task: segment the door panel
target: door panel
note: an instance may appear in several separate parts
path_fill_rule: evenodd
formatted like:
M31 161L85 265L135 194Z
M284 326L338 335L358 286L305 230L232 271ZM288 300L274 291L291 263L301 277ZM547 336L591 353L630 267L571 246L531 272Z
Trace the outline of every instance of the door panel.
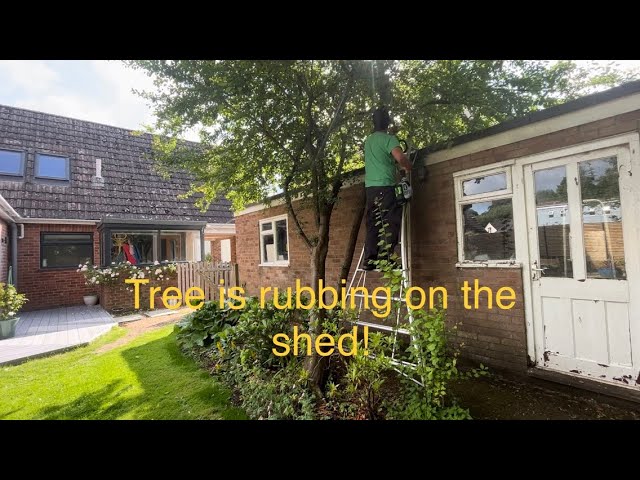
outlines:
M584 375L603 380L634 384L638 373L638 354L634 355L633 346L638 344L637 317L630 308L630 284L627 275L629 269L637 271L637 255L626 255L624 238L626 229L637 230L636 218L624 194L631 189L631 175L621 177L620 172L630 168L629 149L616 147L609 149L524 165L525 192L529 238L529 257L531 261L531 299L535 337L536 358L539 366Z

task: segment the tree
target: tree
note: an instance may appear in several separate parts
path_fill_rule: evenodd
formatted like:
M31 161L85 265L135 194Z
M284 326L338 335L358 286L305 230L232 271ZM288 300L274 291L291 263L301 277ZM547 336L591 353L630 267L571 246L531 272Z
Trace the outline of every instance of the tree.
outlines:
M318 280L325 278L325 263L329 247L330 222L346 173L363 166L362 144L370 128L370 113L380 103L386 104L403 127L402 133L427 145L559 102L567 92L566 72L572 67L567 62L552 67L542 62L510 61L358 61L344 60L282 61L219 60L215 61L132 61L128 65L142 69L155 78L157 91L142 93L154 104L157 120L156 130L164 136L155 138L162 167L178 167L192 172L196 179L189 193L195 196L197 204L204 207L220 195L226 195L236 209L251 201L266 201L276 186L283 194L291 223L310 251L312 286L317 288ZM176 140L187 128L201 127L201 143L199 149L189 148ZM314 383L320 387L323 377L323 356L308 357L307 368ZM316 311L309 331L313 337L320 333L324 312ZM312 209L313 221L306 225L299 219L302 208Z

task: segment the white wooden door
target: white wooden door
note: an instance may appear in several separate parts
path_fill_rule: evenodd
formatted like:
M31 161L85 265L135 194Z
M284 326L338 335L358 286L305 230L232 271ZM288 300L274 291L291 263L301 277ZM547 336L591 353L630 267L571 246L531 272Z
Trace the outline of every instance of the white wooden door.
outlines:
M640 350L639 269L640 168L627 146L619 146L524 165L524 172L531 282L531 300L535 341L536 362L538 366L632 386L639 385Z

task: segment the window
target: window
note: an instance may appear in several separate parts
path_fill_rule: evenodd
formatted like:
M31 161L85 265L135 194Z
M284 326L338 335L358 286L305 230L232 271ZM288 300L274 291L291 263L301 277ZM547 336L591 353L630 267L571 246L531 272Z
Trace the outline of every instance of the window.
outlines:
M460 172L454 175L456 194L459 248L459 259L460 263L508 263L515 260L515 240L514 233L511 176L511 166L507 165L484 171Z
M133 231L124 232L120 231L111 233L111 263L120 263L128 261L133 264L153 263L157 259L155 251L155 240L158 234L153 231L144 232L144 231L137 232Z
M24 153L19 151L5 150L0 150L0 175L17 176L23 176L24 170Z
M35 167L35 176L38 178L58 180L69 180L70 177L69 172L69 159L66 157L43 154L36 154Z
M73 233L43 233L41 236L41 256L40 264L41 268L76 268L87 261L93 262L93 235L90 233L85 234Z
M200 243L200 231L160 231L160 261L200 261L201 252Z
M134 264L148 264L158 261L178 262L183 261L201 261L200 231L147 230L129 231L114 230L110 232L111 242L110 262L117 263L128 261Z
M287 215L262 220L259 225L261 262L262 265L289 265L288 248L288 232Z

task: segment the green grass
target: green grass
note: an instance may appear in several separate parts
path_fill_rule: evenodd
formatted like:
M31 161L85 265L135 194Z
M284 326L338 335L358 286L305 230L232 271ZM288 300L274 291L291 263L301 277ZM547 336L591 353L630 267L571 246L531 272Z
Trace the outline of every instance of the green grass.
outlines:
M0 419L244 419L247 415L230 404L228 389L218 383L177 348L172 325L145 334L124 345L103 353L97 353L98 348L122 336L126 330L118 327L88 346L62 354L34 360L12 367L0 367Z

